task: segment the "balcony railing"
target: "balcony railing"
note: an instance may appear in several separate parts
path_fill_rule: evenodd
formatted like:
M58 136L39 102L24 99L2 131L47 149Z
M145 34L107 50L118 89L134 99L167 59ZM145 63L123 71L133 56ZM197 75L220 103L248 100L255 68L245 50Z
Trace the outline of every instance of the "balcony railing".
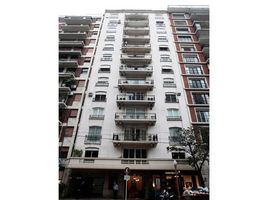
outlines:
M90 28L89 25L86 25L81 24L77 25L63 25L62 28L63 31L89 31Z
M182 117L180 116L167 116L167 121L182 121Z
M156 114L154 113L120 113L115 113L115 122L118 124L143 124L154 125L156 121Z
M59 99L59 109L63 109L67 107L66 102L67 102L67 98L64 98L64 95L63 97Z
M137 13L132 13L134 14L129 14L125 15L125 19L128 20L148 20L148 15L147 14Z
M82 54L81 49L77 48L70 48L72 49L68 48L60 48L59 51L59 55L75 56L81 56Z
M157 134L133 134L121 133L117 134L113 134L113 142L115 146L129 147L133 146L134 147L141 147L139 148L154 147L158 142L158 138Z
M149 35L149 27L124 27L124 34L127 35Z
M151 76L153 72L153 68L152 66L142 67L133 67L121 65L119 69L120 74L121 76L125 76L129 77L136 78L143 76L143 77L150 76Z
M89 119L94 120L103 120L104 119L104 115L91 115L90 114Z
M76 59L59 59L59 67L77 67L78 65L78 60Z
M82 41L59 41L59 46L60 48L65 47L80 47L80 48L84 47L84 42Z
M118 82L118 86L120 91L125 90L152 90L154 86L154 81L152 80L142 80L126 79L128 80L119 79Z
M86 25L90 24L92 21L92 17L75 16L74 16L70 16L65 18L65 22L69 25L82 25L80 24Z
M123 43L122 46L122 52L125 53L133 53L131 54L140 53L150 53L151 49L151 45L149 44L131 44Z
M125 54L121 54L121 61L122 63L131 64L129 65L134 64L132 65L137 64L142 65L151 63L152 59L152 58L151 54L139 55L133 55Z
M101 142L101 137L102 139L101 135L87 135L85 138L84 143L87 144L100 144Z
M149 20L126 20L125 23L125 27L148 27L149 25Z
M59 38L62 39L75 39L73 40L80 39L86 39L88 37L87 32L65 32L63 31L59 33Z
M75 74L72 72L59 72L59 78L64 79L68 79L75 78Z
M154 106L155 102L155 96L153 95L117 95L117 99L116 102L120 109L122 107L120 106L131 105L136 105L149 106L151 109Z

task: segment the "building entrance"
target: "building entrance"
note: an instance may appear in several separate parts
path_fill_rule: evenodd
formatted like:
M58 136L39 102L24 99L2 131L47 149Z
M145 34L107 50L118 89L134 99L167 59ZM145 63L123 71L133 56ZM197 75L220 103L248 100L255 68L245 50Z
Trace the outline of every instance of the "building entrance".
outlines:
M141 176L136 175L132 175L131 177L130 175L130 179L127 184L128 190L128 198L142 198L144 197L144 193L143 180Z

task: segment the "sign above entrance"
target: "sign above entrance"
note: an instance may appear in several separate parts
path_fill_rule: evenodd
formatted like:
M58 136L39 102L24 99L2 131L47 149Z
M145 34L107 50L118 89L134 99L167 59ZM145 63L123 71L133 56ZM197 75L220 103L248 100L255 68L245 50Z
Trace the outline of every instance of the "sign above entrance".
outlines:
M127 167L124 169L125 173L125 174L129 174L130 170L129 167Z

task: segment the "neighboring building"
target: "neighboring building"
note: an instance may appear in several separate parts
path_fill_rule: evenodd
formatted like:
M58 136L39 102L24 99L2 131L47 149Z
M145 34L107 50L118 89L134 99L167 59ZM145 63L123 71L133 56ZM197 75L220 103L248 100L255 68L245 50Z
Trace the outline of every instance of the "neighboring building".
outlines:
M106 10L102 21L100 34L96 34L98 42L92 65L87 65L91 72L87 74L81 93L81 100L77 107L77 114L74 122L64 120L68 129L71 122L73 129L67 133L72 132L70 143L63 143L61 149L70 148L63 158L67 158L62 182L67 184L66 195L70 197L79 195L83 197L101 197L108 198L112 197L112 187L114 182L118 182L119 188L118 196L122 198L124 194L125 183L124 178L124 169L128 166L130 179L127 185L129 198L138 198L153 199L159 190L165 188L176 189L175 169L173 164L174 158L178 163L180 190L188 183L195 187L201 186L197 172L188 164L186 155L183 148L178 152L167 152L168 145L179 145L179 132L183 129L195 124L208 127L207 121L200 123L199 119L193 118L191 108L197 108L208 109L208 105L197 105L189 103L188 84L185 80L203 79L207 85L208 69L199 62L202 75L198 76L186 72L186 63L182 60L180 46L177 42L177 37L175 33L174 18L175 11L169 14L166 10ZM193 47L195 51L184 55L184 59L199 59L203 62L203 52L197 52L199 43L195 42ZM74 108L64 105L65 112ZM66 132L61 131L62 138L66 139ZM191 14L187 11L178 11L178 14L186 13ZM195 35L194 29L190 27L191 33ZM191 81L192 85L199 85ZM203 121L203 114L199 116ZM66 23L68 17L64 17ZM188 72L193 70L187 68ZM92 51L94 55L94 45ZM86 66L81 64L81 68Z
M184 92L187 97L187 105L190 116L191 124L199 135L197 137L199 141L209 143L209 66L208 68L209 60L209 8L206 6L169 6L168 9L169 15L177 51L177 55L179 59L181 75L180 76L183 82L184 88ZM208 180L209 182L208 174L209 170L207 165L204 165L203 175L206 186L208 186Z
M66 164L66 159L71 156L73 145L76 137L77 129L79 122L79 117L81 114L83 101L91 68L97 40L99 32L99 28L102 17L82 16L61 16L59 19L59 165L59 180L63 178L64 171Z

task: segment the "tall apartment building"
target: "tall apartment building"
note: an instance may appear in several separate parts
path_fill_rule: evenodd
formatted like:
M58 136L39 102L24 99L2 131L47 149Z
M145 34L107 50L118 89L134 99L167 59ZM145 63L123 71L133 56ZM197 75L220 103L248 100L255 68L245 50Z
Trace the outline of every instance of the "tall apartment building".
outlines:
M207 75L196 76L191 73L186 73L186 69L192 72L180 56L191 56L190 49L187 55L181 52L178 41L177 28L174 23L176 14L186 16L185 20L189 25L190 32L194 38L196 34L191 19L187 19L188 10L181 11L151 10L106 10L101 23L101 29L97 39L98 41L92 65L87 67L92 71L87 73L81 94L82 104L80 101L76 120L73 124L72 135L68 144L62 143L61 150L69 146L69 151L65 155L64 175L62 181L67 185L65 195L70 196L93 197L100 197L109 198L113 195L112 191L113 183L117 182L119 186L118 197L123 197L126 183L124 179L125 171L128 167L129 177L127 184L127 193L129 198L137 198L154 199L156 192L163 188L176 189L176 175L174 167L174 159L178 163L180 190L187 184L197 187L201 185L198 173L188 163L183 147L177 152L168 152L167 147L171 145L179 145L179 132L183 129L195 124L191 112L191 108L199 107L207 109L208 105L190 105L189 98L187 80L199 78L207 78ZM199 42L195 42L193 48L197 48L198 58L203 59L203 54L199 48ZM65 105L65 111L73 108ZM65 128L69 128L69 120ZM195 122L200 126L199 119ZM206 67L201 67L202 73ZM63 139L67 137L65 132Z
M82 109L82 105L87 85L96 44L99 32L99 28L102 17L82 16L61 16L59 19L59 90L59 164L59 179L62 180L66 163L66 158L70 157L72 152L72 148L77 134L77 130Z

